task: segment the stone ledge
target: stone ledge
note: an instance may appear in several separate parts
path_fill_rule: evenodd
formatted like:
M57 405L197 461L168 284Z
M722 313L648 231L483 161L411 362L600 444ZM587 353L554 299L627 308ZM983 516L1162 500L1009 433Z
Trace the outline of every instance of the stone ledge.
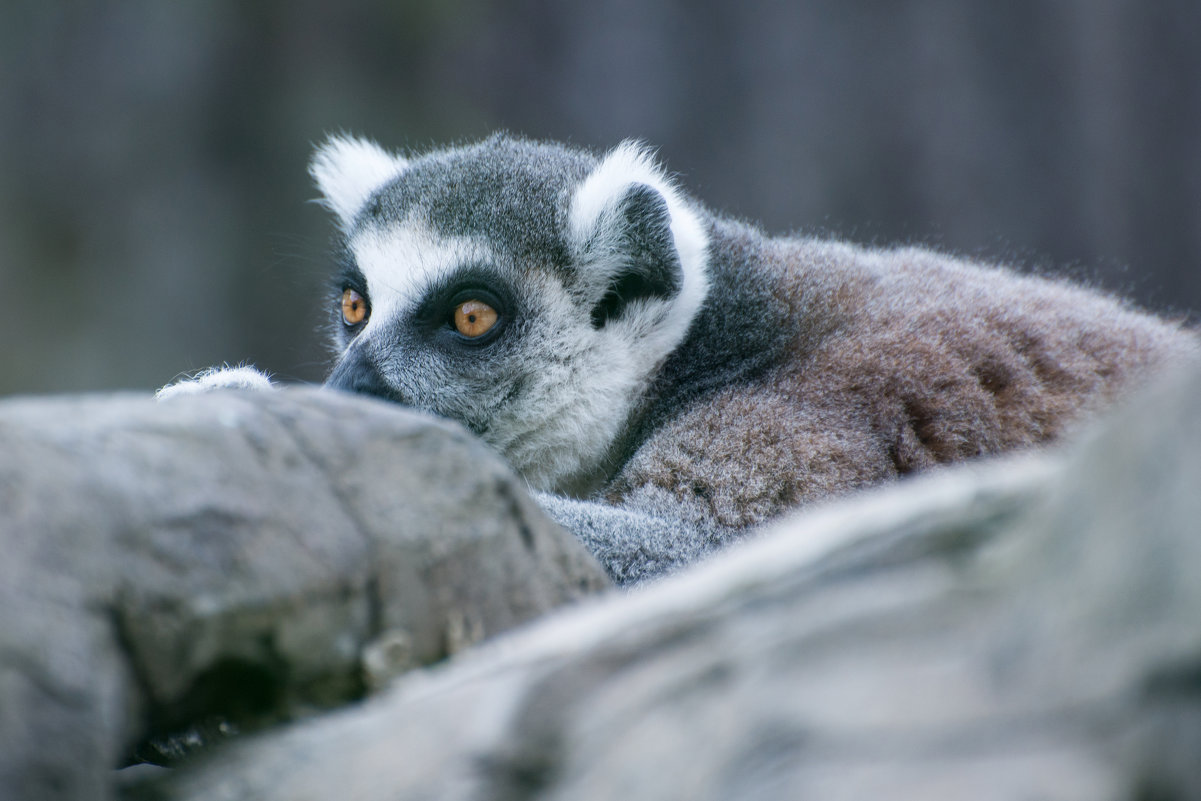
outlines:
M249 739L171 774L129 785L129 798L222 801L237 799L381 799L825 798L1121 799L1201 797L1201 617L1201 373L1193 372L1140 397L1069 447L1018 459L949 469L800 515L688 572L627 595L614 595L551 615L434 668L408 674L370 703Z
M576 541L544 517L506 466L462 429L394 406L310 388L268 393L223 392L162 402L126 396L13 399L0 403L0 529L5 557L0 563L0 796L15 799L106 799L122 754L149 740L214 719L247 729L287 720L360 697L393 674L434 661L608 585L602 570Z

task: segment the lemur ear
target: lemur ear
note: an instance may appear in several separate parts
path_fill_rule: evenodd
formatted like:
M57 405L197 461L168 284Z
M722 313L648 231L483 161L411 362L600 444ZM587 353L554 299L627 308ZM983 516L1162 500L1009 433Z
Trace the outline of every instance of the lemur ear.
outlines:
M612 227L608 237L608 252L620 260L609 275L604 293L590 310L594 328L601 328L610 320L620 317L632 301L658 299L667 300L677 295L683 283L683 270L670 229L671 217L664 197L647 184L632 184L617 204L609 222Z
M335 135L330 137L316 149L309 166L309 172L324 197L323 204L335 214L342 229L348 231L356 215L373 191L403 172L409 166L406 159L389 153L373 142L365 139Z
M633 142L624 142L604 157L573 194L569 215L568 233L580 286L590 301L593 326L599 329L611 321L639 313L646 327L686 325L703 300L708 284L706 273L707 235L699 216L654 161L646 149ZM664 316L663 303L672 303L680 313Z

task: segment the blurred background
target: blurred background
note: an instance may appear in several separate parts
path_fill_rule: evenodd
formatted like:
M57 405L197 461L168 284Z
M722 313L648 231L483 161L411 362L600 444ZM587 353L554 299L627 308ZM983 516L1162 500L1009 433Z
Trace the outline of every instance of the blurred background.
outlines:
M484 136L496 128L603 149L631 136L650 141L689 191L715 209L762 222L769 231L833 235L876 244L918 243L1031 270L1061 272L1127 294L1155 309L1196 319L1201 307L1201 4L1193 0L1018 0L1012 2L825 0L591 0L585 4L539 0L342 0L52 2L6 0L0 17L0 394L158 387L187 369L249 360L285 379L320 381L328 361L322 333L329 224L305 173L311 146L332 130L365 134L392 148L416 149Z

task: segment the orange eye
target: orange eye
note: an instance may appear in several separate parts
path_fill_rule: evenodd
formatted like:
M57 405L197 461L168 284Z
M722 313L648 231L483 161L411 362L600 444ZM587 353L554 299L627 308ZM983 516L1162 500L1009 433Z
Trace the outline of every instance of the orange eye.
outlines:
M453 320L456 330L464 336L471 338L479 337L492 328L497 322L498 314L490 305L477 300L469 300L455 307Z
M369 311L367 300L357 291L348 288L344 290L341 300L341 306L343 319L346 324L352 326L360 324L368 317Z

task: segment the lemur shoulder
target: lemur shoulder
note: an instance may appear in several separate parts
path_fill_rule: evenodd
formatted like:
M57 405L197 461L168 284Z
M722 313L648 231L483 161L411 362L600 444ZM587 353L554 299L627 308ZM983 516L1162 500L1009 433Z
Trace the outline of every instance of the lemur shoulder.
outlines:
M556 144L497 135L479 143L402 158L361 139L334 137L318 148L310 170L339 227L332 311L338 361L326 383L457 419L496 449L524 477L546 510L587 544L619 583L671 571L790 509L930 467L1050 442L1153 371L1198 353L1196 334L1088 289L941 255L921 248L873 249L805 237L769 237L755 227L721 217L684 195L644 148L628 142L601 156ZM256 384L253 375L224 381L218 372L207 383Z

